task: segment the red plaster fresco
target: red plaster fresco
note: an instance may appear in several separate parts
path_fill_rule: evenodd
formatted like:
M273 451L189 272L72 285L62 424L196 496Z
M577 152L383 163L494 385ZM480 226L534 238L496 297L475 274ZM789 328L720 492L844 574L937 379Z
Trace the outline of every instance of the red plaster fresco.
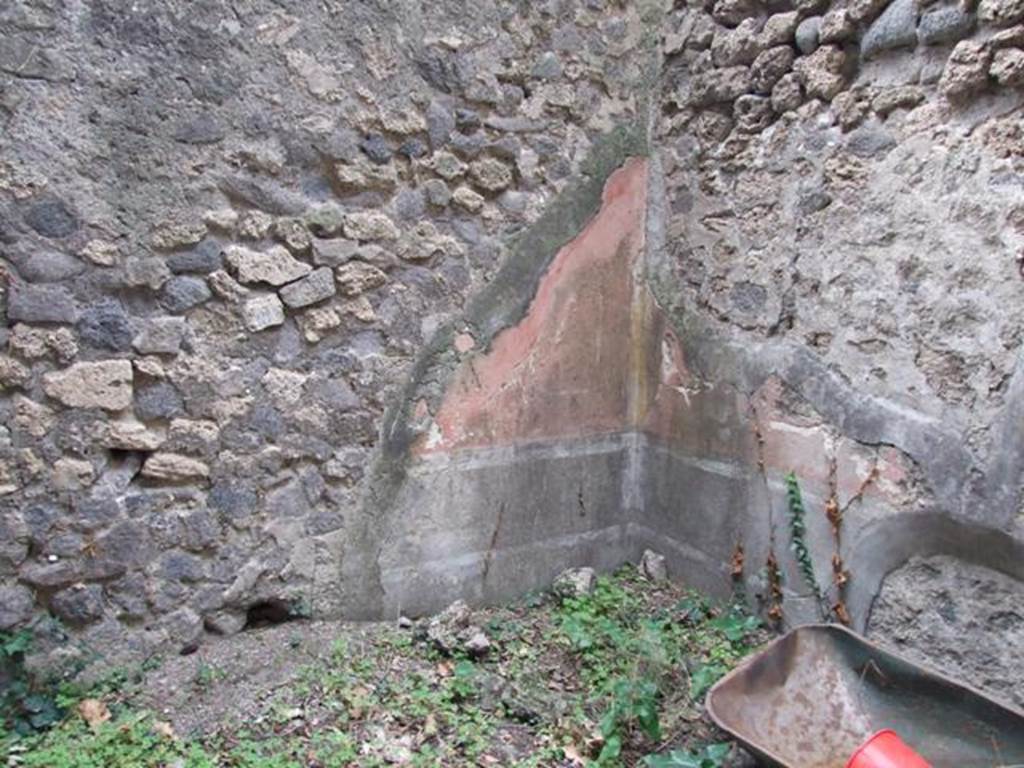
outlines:
M609 177L599 211L578 236L560 250L543 279L523 321L497 334L488 349L466 354L434 418L434 429L417 445L417 454L514 443L527 440L584 436L622 431L628 426L630 368L634 364L632 311L634 287L633 269L644 248L647 165L644 159L632 159Z
M911 472L905 456L892 449L875 449L832 434L819 415L795 399L778 377L770 377L750 399L734 389L693 375L687 364L685 348L646 287L633 279L644 248L647 163L635 158L611 175L604 189L601 208L581 233L559 251L541 282L523 320L498 334L486 350L468 332L457 335L453 345L462 360L432 420L432 429L415 445L415 455L508 445L532 440L576 438L638 429L665 442L684 455L748 466L763 458L765 468L774 475L795 471L809 491L822 496L831 491L830 459L836 457L836 490L844 503L859 492L896 507L904 501ZM417 403L416 419L429 418L425 401ZM755 414L763 443L759 452L755 435Z

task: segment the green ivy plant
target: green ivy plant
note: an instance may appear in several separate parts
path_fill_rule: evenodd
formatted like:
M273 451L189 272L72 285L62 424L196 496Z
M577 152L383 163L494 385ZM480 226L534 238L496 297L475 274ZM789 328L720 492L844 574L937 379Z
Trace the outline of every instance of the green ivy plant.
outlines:
M15 633L0 633L0 668L8 678L6 686L0 692L0 723L22 736L48 728L60 721L65 712L57 700L57 692L34 677L25 667L25 657L31 647L32 637L30 630L22 630Z
M681 751L677 750L661 755L649 755L643 759L643 765L647 768L721 768L731 749L729 743L718 743L709 745L698 751Z
M709 622L710 626L720 631L732 643L740 642L760 628L762 623L758 617L734 611L734 612L724 615Z
M662 738L657 704L658 686L650 680L640 680L618 679L611 686L612 700L600 723L601 734L604 739L604 745L597 759L597 765L615 764L621 754L624 738L632 728L637 727L649 739L656 741Z
M787 503L790 515L791 548L802 576L816 598L820 602L823 596L815 572L806 541L806 535L807 531L805 522L806 512L798 480L794 472L790 472L785 478L787 497Z
M728 670L724 665L717 663L710 663L698 666L691 675L690 680L690 696L695 701L701 701L707 692L719 679L725 675Z

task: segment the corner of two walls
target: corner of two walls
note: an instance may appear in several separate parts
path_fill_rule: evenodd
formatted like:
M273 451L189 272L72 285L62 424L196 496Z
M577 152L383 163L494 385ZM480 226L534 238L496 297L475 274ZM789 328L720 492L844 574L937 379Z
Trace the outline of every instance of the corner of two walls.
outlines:
M379 603L365 614L423 613L458 598L494 601L547 585L563 568L582 564L608 570L652 547L672 556L674 575L716 594L729 593L729 558L737 541L743 540L747 489L736 471L720 483L715 474L697 476L714 444L735 453L739 466L749 447L746 435L720 432L734 401L721 414L703 405L690 412L689 387L678 340L647 286L645 258L648 227L649 159L622 154L618 168L608 167L600 198L586 224L546 262L536 281L519 284L521 315L503 327L491 317L504 307L477 301L478 313L445 330L429 354L450 364L408 388L404 428L410 434L394 462L403 467L383 505L365 519L376 520L375 584L348 593L374 592ZM702 489L696 508L689 497L692 483ZM705 490L714 487L718 495L707 499ZM482 329L499 328L490 339ZM365 559L355 571L367 573ZM688 451L701 457L690 463Z
M650 547L667 554L674 577L721 597L738 587L769 611L777 601L786 624L839 618L864 631L885 577L915 556L948 555L1022 578L1022 544L983 515L970 515L970 505L1013 486L1013 461L1003 456L981 485L971 457L953 428L909 408L859 391L809 349L784 340L749 342L726 335L691 308L675 306L659 255L665 240L665 192L658 154L630 159L609 176L598 211L546 268L520 320L480 345L469 324L450 335L451 353L458 361L445 392L433 408L421 399L414 406L421 424L380 559L384 612L432 610L459 596L487 602L545 585L564 567L584 564L608 569ZM822 597L815 597L794 556L784 477L791 472L798 477L807 511L807 544ZM773 597L767 563L779 563L781 598ZM737 552L743 552L743 575L734 574ZM1009 398L1006 420L1020 400Z
M548 584L564 568L580 564L609 569L651 547L668 555L673 576L720 597L733 590L732 559L738 545L760 555L773 548L776 521L757 512L766 507L764 475L751 471L758 463L758 447L748 419L752 400L728 380L713 384L690 371L684 341L648 285L648 238L659 239L663 197L657 157L623 156L617 169L608 168L600 200L588 222L544 265L535 283L519 284L521 314L503 327L492 316L503 309L477 301L478 314L445 330L429 354L450 364L409 388L400 478L392 478L388 503L366 519L378 520L375 597L380 603L368 613L428 612L460 597L482 602L505 598ZM489 340L479 329L499 328ZM777 452L792 450L785 437ZM414 394L431 388L434 397Z
M506 598L545 585L567 566L589 564L606 570L637 554L623 506L630 499L637 458L630 420L639 328L634 317L635 272L644 248L646 149L639 130L626 128L609 135L595 151L590 171L552 205L545 218L520 238L501 273L470 305L464 316L440 332L424 356L391 420L391 433L402 436L384 449L374 472L376 493L368 494L363 540L372 546L351 548L354 559L342 565L345 596L363 596L364 603L344 612L363 616L425 613L461 597L479 602Z
M668 554L676 577L714 593L728 593L736 544L744 545L746 594L764 594L763 564L773 550L783 567L787 620L817 615L790 557L782 477L795 469L806 493L810 548L820 581L829 581L835 542L823 509L832 495L845 510L839 552L850 573L845 603L861 627L884 576L916 553L942 552L1021 578L1022 363L1015 362L1024 321L1018 255L1024 248L1024 209L1019 194L1023 42L1019 2L981 0L978 10L875 0L641 3L400 4L285 15L167 2L159 14L115 16L79 5L41 10L44 25L0 13L0 27L32 66L8 68L0 110L13 160L0 170L0 302L9 327L0 328L0 493L0 626L66 626L81 655L137 656L243 630L249 609L271 599L318 617L369 618L430 611L457 597L494 601L544 584L570 564L609 568L651 546ZM210 31L213 69L195 68L194 24ZM141 75L123 89L123 68ZM69 650L54 636L52 659ZM348 32L373 27L372 41Z
M968 569L981 568L980 579L1009 577L1001 589L1020 592L1024 576L1024 543L1013 532L1021 474L1021 453L1010 438L1024 403L1019 360L1004 403L993 419L994 452L987 463L980 463L954 425L898 400L864 392L809 346L787 339L740 334L679 297L679 266L671 262L664 218L649 225L647 275L657 322L651 327L661 344L661 374L642 433L644 502L638 524L647 535L644 544L676 555L677 575L713 593L726 591L729 579L764 610L778 609L785 625L835 619L869 632L873 606L889 576L920 558L944 557ZM806 512L805 540L821 595L816 597L794 554L786 475L798 478ZM652 198L663 217L666 195L660 161L652 160ZM778 564L777 596L773 596L771 564ZM732 571L739 562L743 575Z

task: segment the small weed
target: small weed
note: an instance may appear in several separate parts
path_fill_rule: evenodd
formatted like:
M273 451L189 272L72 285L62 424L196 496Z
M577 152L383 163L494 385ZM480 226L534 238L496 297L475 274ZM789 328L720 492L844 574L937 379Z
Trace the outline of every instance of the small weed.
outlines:
M751 649L746 642L761 629L761 622L737 605L716 609L702 595L686 594L670 609L651 613L638 597L641 592L634 588L635 573L631 569L598 579L593 595L563 599L557 611L561 640L580 659L581 677L596 693L589 705L600 712L600 731L604 743L594 763L598 766L620 765L625 746L643 739L652 744L660 739L662 728L663 690L679 690L681 669L693 668L688 691L691 701L700 701L711 686Z
M347 641L344 637L336 639L332 644L330 651L330 660L332 664L339 665L343 665L348 661L349 655L349 650Z
M453 671L453 677L450 686L455 697L460 700L470 700L476 693L476 682L475 684L476 670L475 666L471 661L463 660L456 664Z
M217 764L196 745L187 746L158 735L152 730L149 718L144 715L134 715L114 722L102 723L90 730L80 718L71 718L49 733L26 738L11 749L14 765L26 768L154 768L179 762L193 768L213 768Z
M193 683L193 685L197 690L205 690L213 686L217 681L225 679L227 674L224 670L214 665L202 663L198 666Z
M601 733L604 739L604 745L597 759L598 765L606 765L610 762L617 761L621 754L624 740L629 731L636 726L649 740L656 741L662 737L658 709L658 686L650 680L632 680L624 679L615 681L611 688L611 702L600 724Z
M709 623L711 627L721 632L731 642L735 643L743 640L761 627L761 621L756 616L746 615L734 612L715 619Z
M316 763L324 768L345 768L356 763L358 755L358 748L356 743L350 735L340 730L334 730L314 737L310 752L315 757Z
M696 701L702 700L709 689L722 677L726 674L728 668L722 664L715 663L701 665L695 670L691 676L690 695Z

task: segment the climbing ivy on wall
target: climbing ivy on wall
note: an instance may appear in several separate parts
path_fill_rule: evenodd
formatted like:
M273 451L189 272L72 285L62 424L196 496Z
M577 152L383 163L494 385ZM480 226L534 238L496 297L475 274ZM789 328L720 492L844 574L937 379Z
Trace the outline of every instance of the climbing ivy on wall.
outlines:
M823 594L818 582L806 540L806 525L805 521L806 513L798 480L794 472L789 472L785 478L791 537L791 548L799 569L804 580L820 604L823 600Z

